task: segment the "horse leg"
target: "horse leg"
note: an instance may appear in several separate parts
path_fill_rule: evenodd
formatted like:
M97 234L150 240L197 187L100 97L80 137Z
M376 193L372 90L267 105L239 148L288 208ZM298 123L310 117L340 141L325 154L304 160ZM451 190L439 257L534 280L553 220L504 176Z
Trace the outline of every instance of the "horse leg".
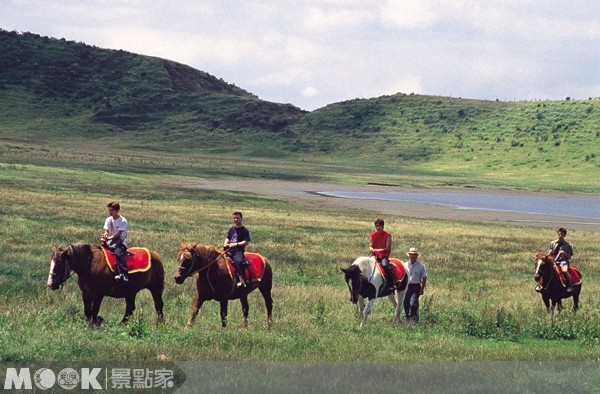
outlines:
M547 313L551 313L550 301L548 296L546 294L542 294L542 298L547 310Z
M272 277L271 272L272 271L268 270L263 277L258 287L264 299L267 312L267 322L268 326L272 326L272 312L273 302L271 294L272 286Z
M249 306L247 296L243 295L245 296L240 297L241 307L242 305L243 321L243 327L246 328L248 327L248 322Z
M159 324L164 322L163 307L164 305L162 297L163 289L164 286L156 286L150 289L149 289L151 293L154 303L155 308L157 315L158 320Z
M579 307L579 293L574 293L573 296L573 301L574 303L573 308L573 312L576 313L578 311Z
M123 318L121 322L119 323L123 325L127 323L133 314L133 313L135 309L135 295L131 296L132 295L125 297L126 304L125 313Z
M362 315L361 326L365 323L366 323L368 316L371 312L372 311L372 307L375 301L375 298L370 298L367 303L364 309L363 310Z
M362 296L358 296L357 307L358 314L361 318L362 316L362 312L364 309L365 308L364 299Z
M187 323L187 326L190 327L194 325L197 315L201 307L205 300L203 299L199 299L201 298L197 295L193 306L191 312L190 316Z
M93 299L93 295L87 292L82 292L82 296L84 307L84 313L87 320L91 322L92 320L92 311Z
M406 293L406 288L403 290L397 290L396 293L396 303L397 303L395 311L394 324L400 323L401 321L401 317L404 307L404 301Z
M220 301L220 314L222 326L222 328L226 328L227 324L228 304L228 300L226 299Z
M394 318L393 323L395 323L397 319L396 316L396 312L398 305L395 296L395 291L393 292L387 296L391 303L392 303L394 310Z
M90 324L96 327L100 326L103 320L100 316L98 316L99 311L101 304L103 300L103 295L94 295L93 298L91 312L90 320Z

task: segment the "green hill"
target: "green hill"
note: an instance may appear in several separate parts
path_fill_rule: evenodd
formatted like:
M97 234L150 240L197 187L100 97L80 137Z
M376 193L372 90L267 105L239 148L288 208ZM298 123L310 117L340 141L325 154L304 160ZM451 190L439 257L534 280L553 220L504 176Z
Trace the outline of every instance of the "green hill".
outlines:
M171 61L25 33L0 31L0 140L16 149L22 144L33 143L56 146L68 141L71 147L87 143L116 145L124 149L143 148L185 155L232 155L291 163L307 162L336 164L332 172L344 167L348 173L361 173L361 179L403 185L501 187L592 192L599 192L600 103L599 99L525 102L503 102L402 94L334 103L310 113L291 105L267 102L242 89L201 71Z
M107 126L114 126L124 130L143 130L151 133L166 126L192 128L197 136L205 131L221 130L230 132L266 130L277 132L305 112L296 107L266 102L235 86L208 74L171 61L119 51L102 49L78 43L44 37L35 34L0 31L0 87L4 101L12 100L15 105L25 104L25 108L46 106L54 108L52 119L73 117L89 123L90 127L114 130ZM20 117L27 122L27 114L23 113ZM58 107L66 108L56 113Z

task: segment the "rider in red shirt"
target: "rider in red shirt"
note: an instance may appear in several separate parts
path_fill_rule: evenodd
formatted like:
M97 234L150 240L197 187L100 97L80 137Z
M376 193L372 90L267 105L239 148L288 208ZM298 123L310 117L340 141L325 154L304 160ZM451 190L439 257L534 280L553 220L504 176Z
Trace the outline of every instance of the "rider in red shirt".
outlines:
M377 218L374 223L375 225L375 231L370 236L370 255L375 256L377 261L383 266L387 279L388 287L393 287L395 283L392 267L389 263L389 258L391 254L392 246L392 235L384 230L384 219Z

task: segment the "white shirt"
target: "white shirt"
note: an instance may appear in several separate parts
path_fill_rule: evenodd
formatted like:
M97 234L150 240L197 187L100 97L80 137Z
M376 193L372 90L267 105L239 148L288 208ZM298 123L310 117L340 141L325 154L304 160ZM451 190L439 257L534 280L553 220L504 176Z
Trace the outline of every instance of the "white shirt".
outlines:
M422 278L427 278L427 273L424 264L418 260L413 263L408 262L409 271L410 271L409 275L409 279L408 284L420 284Z
M116 220L111 216L107 217L104 225L104 229L108 231L108 236L110 237L117 233L120 230L122 230L120 237L124 244L125 243L128 231L128 223L126 218L120 215Z

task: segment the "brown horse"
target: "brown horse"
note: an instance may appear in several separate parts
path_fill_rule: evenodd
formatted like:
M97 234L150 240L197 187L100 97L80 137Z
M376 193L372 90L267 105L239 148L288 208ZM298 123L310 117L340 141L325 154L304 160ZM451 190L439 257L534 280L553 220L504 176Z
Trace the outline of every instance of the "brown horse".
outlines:
M150 267L141 272L130 271L129 282L125 283L115 281L115 274L107 263L108 253L100 246L88 244L70 244L64 247L53 246L50 271L47 286L53 290L58 289L69 278L72 270L78 275L78 283L82 293L85 315L92 325L100 326L103 320L98 314L102 301L105 296L117 298L125 298L126 304L125 313L121 323L126 323L132 315L135 308L135 298L138 292L143 289L148 289L152 295L159 322L163 322L163 304L162 295L164 287L164 269L158 254L149 251Z
M220 302L220 312L222 327L227 327L227 318L228 300L240 298L243 315L243 326L247 328L248 322L249 305L247 297L249 293L258 288L264 299L267 312L267 322L270 327L272 323L272 307L273 303L271 295L272 283L272 271L270 263L262 255L246 253L246 258L255 262L248 266L247 281L247 287L237 287L232 265L228 261L224 252L213 246L208 246L200 244L180 244L181 249L177 257L179 266L174 276L176 284L182 284L186 278L198 272L196 284L196 296L187 325L192 326L201 307L204 302L213 299Z
M558 311L562 311L562 299L567 298L572 296L574 303L573 307L574 313L579 309L579 298L582 286L582 276L578 269L572 265L568 268L573 281L573 292L567 292L566 287L561 280L561 275L553 257L550 255L538 252L535 259L535 263L534 280L539 283L537 288L541 295L548 312L553 312L555 307L558 306ZM552 300L552 306L549 305Z

